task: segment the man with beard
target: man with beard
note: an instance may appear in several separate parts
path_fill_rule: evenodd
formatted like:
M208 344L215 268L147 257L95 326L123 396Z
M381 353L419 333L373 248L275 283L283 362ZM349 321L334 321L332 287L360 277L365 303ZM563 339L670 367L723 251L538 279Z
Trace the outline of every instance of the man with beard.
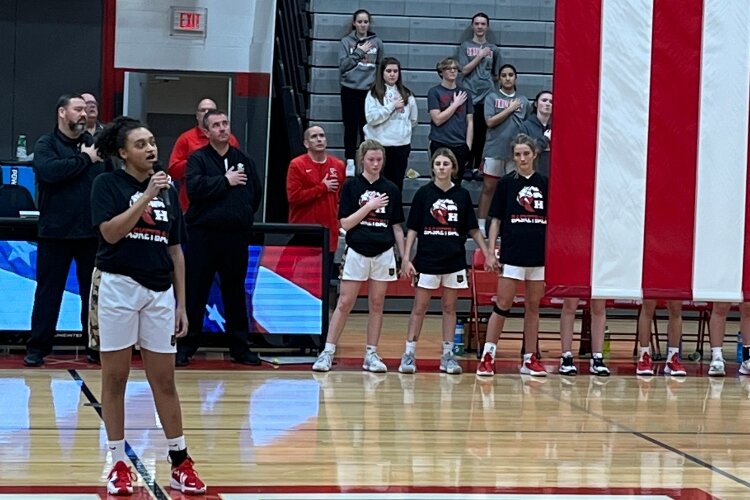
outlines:
M92 224L90 202L93 179L106 169L95 147L84 142L86 125L86 103L81 95L66 94L60 97L56 105L57 123L55 130L44 135L37 141L34 152L34 169L38 186L38 202L39 208L37 260L36 272L37 282L31 321L31 337L28 343L24 364L31 367L42 366L45 356L51 352L63 295L71 262L75 259L79 294L81 298L81 319L82 329L88 326L89 291L97 246L97 234ZM89 361L98 362L98 353L89 350Z
M199 346L207 303L214 275L218 273L226 323L225 331L229 334L230 354L233 362L248 365L260 365L260 359L248 346L249 323L248 305L245 281L248 271L248 248L255 213L260 206L262 187L253 161L243 152L232 145L230 126L226 113L215 109L205 112L202 124L208 135L208 145L198 149L188 158L185 176L185 182L190 205L185 216L189 236L186 252L186 308L188 320L188 335L178 341L178 349L175 362L177 366L186 366ZM253 268L251 274L257 273L257 268Z

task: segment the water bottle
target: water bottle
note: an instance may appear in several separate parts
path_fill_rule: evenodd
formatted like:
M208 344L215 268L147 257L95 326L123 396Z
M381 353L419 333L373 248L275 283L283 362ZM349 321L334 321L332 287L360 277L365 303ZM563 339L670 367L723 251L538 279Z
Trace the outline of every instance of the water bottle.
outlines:
M742 363L743 361L743 345L742 336L741 332L737 332L737 346L736 351L737 363Z
M27 157L26 136L22 134L18 136L16 152L16 159L19 161L24 161Z
M605 326L604 336L603 349L603 355L605 358L609 358L611 347L610 345L611 339L609 327Z
M455 326L454 343L453 353L460 356L465 354L464 335L465 331L463 321L460 319L458 319Z

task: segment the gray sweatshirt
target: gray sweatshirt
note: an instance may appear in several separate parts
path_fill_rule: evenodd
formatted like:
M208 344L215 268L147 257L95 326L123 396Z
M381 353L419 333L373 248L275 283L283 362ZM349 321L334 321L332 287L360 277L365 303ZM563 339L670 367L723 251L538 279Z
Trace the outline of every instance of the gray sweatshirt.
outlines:
M471 39L462 43L458 52L458 60L459 66L463 69L469 62L473 60L480 49L485 46L492 49L491 53L482 60L474 69L470 74L462 77L462 84L469 92L471 96L473 104L476 104L484 99L496 87L493 78L494 68L500 67L500 48L496 45L487 43L483 44L478 44Z
M521 102L521 107L494 128L488 128L485 145L484 156L489 158L511 160L513 157L510 145L513 139L520 133L525 131L523 123L532 109L527 98L517 93L512 96L507 96L496 89L485 98L484 107L485 119L488 119L509 107L511 99L519 98Z
M383 57L383 43L372 31L363 39L358 39L354 30L350 34L341 39L341 44L339 48L339 59L340 81L341 86L361 90L369 90L373 84L378 66ZM375 46L366 53L358 46L368 40Z

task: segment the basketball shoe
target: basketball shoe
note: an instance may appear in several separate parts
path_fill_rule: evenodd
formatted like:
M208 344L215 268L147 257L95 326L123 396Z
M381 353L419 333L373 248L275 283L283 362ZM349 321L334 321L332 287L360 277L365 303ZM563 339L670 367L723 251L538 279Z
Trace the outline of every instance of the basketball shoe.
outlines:
M489 377L494 376L495 371L494 368L495 363L490 352L486 352L478 365L476 373L479 376L483 376Z
M574 359L572 355L563 355L560 359L559 375L575 376L577 373L577 368L574 362Z
M133 495L133 489L132 482L138 478L136 476L132 471L123 461L118 461L112 468L110 474L108 475L107 488L108 494L117 496L124 495Z
M654 375L654 367L652 359L649 353L645 352L642 356L637 365L636 372L637 375Z
M170 486L173 490L177 490L188 495L201 495L206 493L206 485L199 477L194 469L194 462L189 456L178 466L172 469Z
M666 363L664 370L664 374L678 377L682 377L686 376L686 371L683 365L682 365L678 356L674 355L671 360Z
M544 367L538 360L535 353L532 353L528 359L524 359L521 366L520 373L524 375L529 375L537 377L546 377L547 373Z
M726 374L725 366L725 362L722 358L718 358L711 361L709 366L708 375L714 377L724 377Z

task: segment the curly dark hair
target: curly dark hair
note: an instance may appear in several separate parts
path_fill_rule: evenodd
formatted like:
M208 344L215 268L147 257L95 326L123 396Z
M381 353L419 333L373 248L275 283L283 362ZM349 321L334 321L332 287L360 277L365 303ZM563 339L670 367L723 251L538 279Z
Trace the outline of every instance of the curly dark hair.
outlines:
M106 125L97 138L95 145L101 156L106 157L119 156L119 149L124 147L129 132L137 128L146 127L146 125L136 119L125 116L119 116L110 123Z

